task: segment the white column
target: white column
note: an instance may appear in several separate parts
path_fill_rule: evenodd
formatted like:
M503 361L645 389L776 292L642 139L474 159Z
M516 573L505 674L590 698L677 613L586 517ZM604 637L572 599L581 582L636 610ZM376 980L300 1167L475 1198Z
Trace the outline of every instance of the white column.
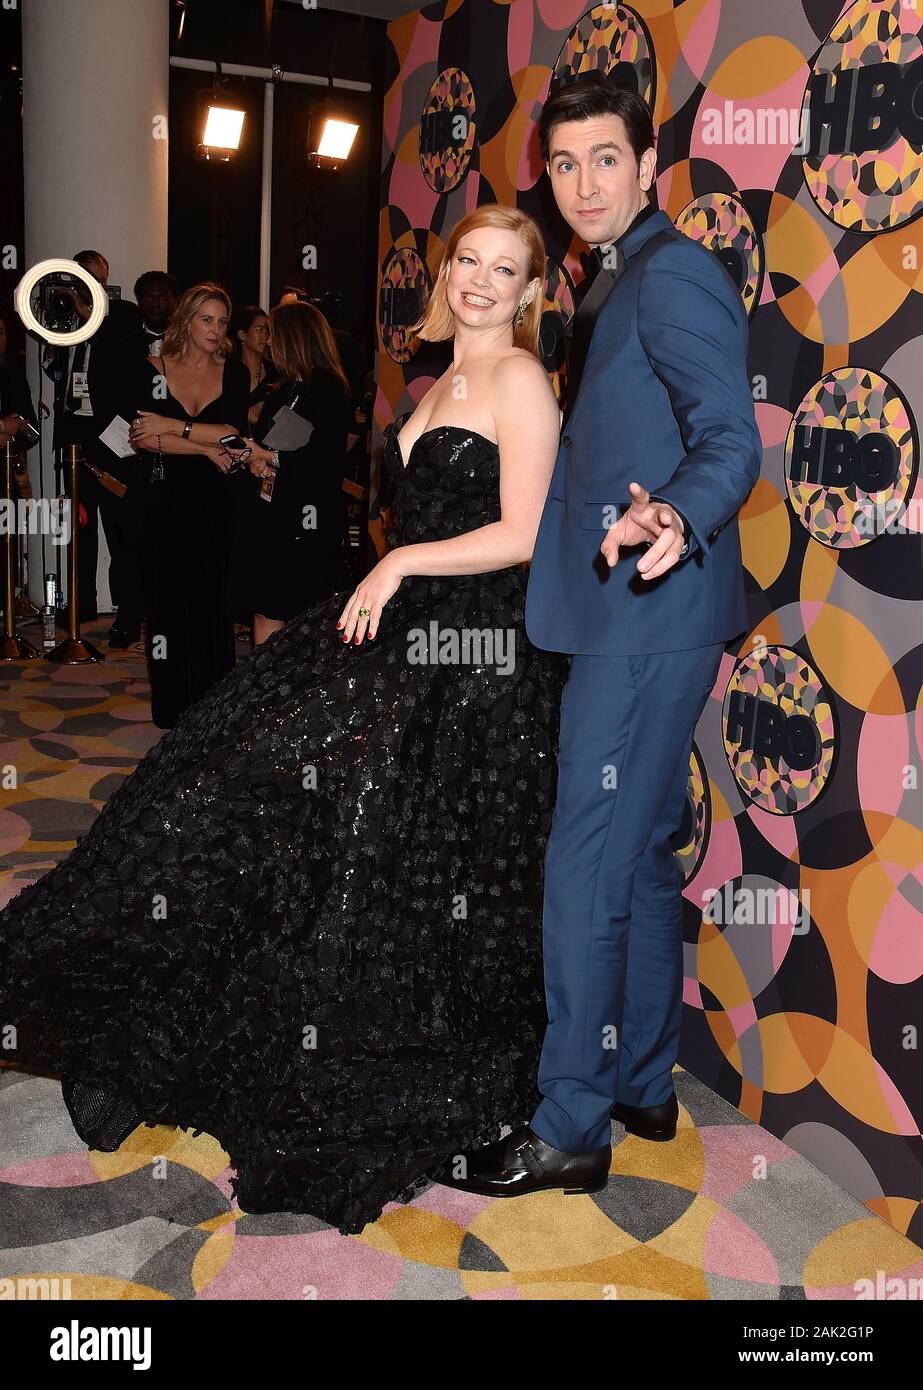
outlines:
M110 283L122 286L122 298L133 299L133 283L142 270L167 268L168 101L170 0L29 0L22 6L25 217L24 269L43 259L89 248L101 251L110 262ZM30 597L41 603L42 583L41 537L29 537ZM52 387L46 376L41 387L34 342L28 346L29 375L34 397L51 401ZM44 432L46 490L53 491L50 421ZM29 456L37 496L38 464L34 449ZM109 600L105 579L98 587L101 609ZM108 560L100 529L100 569ZM46 544L46 558L52 559L54 548Z

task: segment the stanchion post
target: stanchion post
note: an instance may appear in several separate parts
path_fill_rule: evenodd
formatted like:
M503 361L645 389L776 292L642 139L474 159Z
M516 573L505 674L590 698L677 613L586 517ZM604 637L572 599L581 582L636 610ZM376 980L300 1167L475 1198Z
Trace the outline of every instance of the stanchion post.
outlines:
M68 471L70 499L70 534L68 550L69 571L68 596L68 636L49 652L45 653L45 660L69 664L79 664L93 661L98 662L104 659L103 654L95 647L80 636L79 620L78 565L79 539L79 485L78 478L81 453L78 445L67 445L65 449L65 459Z

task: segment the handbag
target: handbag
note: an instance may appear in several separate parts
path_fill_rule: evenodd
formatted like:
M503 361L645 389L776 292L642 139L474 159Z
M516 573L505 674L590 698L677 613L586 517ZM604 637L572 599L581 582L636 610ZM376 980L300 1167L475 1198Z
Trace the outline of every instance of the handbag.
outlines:
M274 415L273 422L262 441L263 446L275 450L285 451L296 450L307 444L314 430L313 424L295 412L294 407L300 397L301 391L295 397L291 405L282 406Z

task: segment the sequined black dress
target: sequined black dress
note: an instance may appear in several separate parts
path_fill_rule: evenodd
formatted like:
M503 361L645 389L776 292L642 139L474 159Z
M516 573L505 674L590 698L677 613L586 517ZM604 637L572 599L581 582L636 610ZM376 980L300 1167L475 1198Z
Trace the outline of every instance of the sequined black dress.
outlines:
M501 1125L527 1121L539 1099L534 1080L546 1020L541 959L542 862L555 791L558 708L567 659L532 647L522 628L527 570L519 566L476 576L407 579L386 607L374 641L345 646L334 625L347 595L342 592L282 627L189 709L121 785L68 857L0 912L0 1019L17 1024L17 1050L3 1053L9 1065L61 1075L74 1127L90 1146L112 1149L142 1120L205 1130L221 1142L236 1172L235 1195L246 1212L310 1211L345 1232L357 1232L391 1200L408 1200L446 1156L498 1137ZM415 443L405 471L395 435L402 421L387 428L381 475L393 545L458 535L499 518L499 455L495 443L454 425L427 430ZM493 634L494 651L481 647L464 633Z

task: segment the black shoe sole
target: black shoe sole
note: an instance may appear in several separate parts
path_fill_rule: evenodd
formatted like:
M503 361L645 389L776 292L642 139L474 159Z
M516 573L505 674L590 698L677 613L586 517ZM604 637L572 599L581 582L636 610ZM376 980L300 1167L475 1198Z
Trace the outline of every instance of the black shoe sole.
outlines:
M562 1191L564 1195L587 1195L604 1190L607 1185L609 1173L604 1178L594 1183L577 1186L565 1187L558 1183L551 1183L521 1191L509 1190L495 1191L483 1184L455 1182L434 1178L433 1181L458 1190L493 1198L510 1198L531 1195L538 1192L553 1191Z
M668 1142L676 1137L676 1126L671 1130L644 1130L634 1127L634 1123L622 1117L618 1107L614 1107L611 1113L613 1119L624 1126L626 1133L655 1142Z

